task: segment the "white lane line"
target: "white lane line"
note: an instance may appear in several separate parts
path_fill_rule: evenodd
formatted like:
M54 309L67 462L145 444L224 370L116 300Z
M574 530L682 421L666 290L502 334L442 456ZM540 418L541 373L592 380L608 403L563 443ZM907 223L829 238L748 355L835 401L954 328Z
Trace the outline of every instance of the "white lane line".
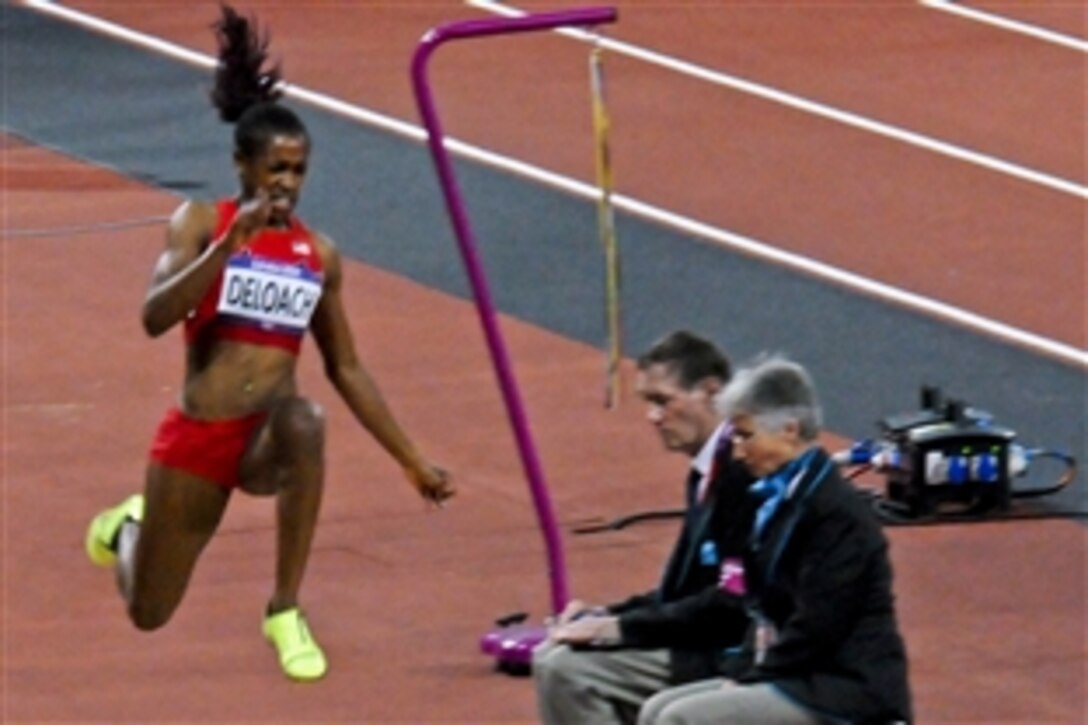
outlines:
M621 194L612 197L615 207L636 216L716 243L724 247L793 269L819 279L828 281L880 300L892 303L1055 358L1088 369L1088 351L910 292L841 269L801 255L781 250L770 244L697 221ZM471 160L595 202L600 194L598 187L448 137L445 142L450 152ZM211 68L216 64L213 58L59 5L47 0L23 0L26 5L105 34L202 67ZM426 129L293 85L287 85L284 94L327 111L421 142L426 139Z
M991 170L1064 193L1088 199L1088 186L944 141L816 102L806 98L624 42L582 30L566 28L554 31L562 35L587 42L599 43L602 48L685 75L751 95L845 125ZM527 12L493 0L465 0L466 5L507 17L521 17Z
M881 300L1049 355L1088 369L1088 351L1035 334L940 301L885 284L819 261L777 248L769 244L715 227L618 195L614 200L617 207L636 215L691 234L717 242L723 246L828 281Z
M1043 28L1020 21L1016 21L1000 15L964 6L950 0L919 0L920 4L932 9L956 15L978 22L1025 35L1050 43L1082 52L1088 54L1088 42L1083 39Z
M87 28L136 45L150 48L161 54L198 66L215 68L215 60L210 57L171 43L164 42L114 23L97 18L91 15L56 4L50 0L24 0L23 4L29 7L76 23Z

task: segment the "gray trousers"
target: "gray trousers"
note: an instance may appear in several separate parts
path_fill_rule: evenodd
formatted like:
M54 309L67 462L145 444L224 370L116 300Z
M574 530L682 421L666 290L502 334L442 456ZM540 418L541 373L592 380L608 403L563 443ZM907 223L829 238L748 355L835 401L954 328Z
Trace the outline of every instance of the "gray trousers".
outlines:
M773 686L765 683L746 685L740 685L721 678L717 678L666 689L651 697L642 707L637 725L719 725L726 722L732 725L818 725L820 720L784 696Z
M635 724L640 706L647 698L668 686L669 658L667 650L573 650L567 646L544 642L534 651L532 670L541 721L546 725L608 725L614 723Z

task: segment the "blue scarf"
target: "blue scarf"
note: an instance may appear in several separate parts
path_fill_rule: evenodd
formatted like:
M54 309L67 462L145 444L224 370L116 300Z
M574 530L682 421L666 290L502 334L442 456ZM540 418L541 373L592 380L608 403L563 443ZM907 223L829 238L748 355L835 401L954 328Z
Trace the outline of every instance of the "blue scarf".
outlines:
M817 448L812 448L767 476L758 480L750 486L750 492L763 502L757 511L754 526L754 538L758 541L761 537L766 525L773 517L787 496L790 484L810 463L816 452Z

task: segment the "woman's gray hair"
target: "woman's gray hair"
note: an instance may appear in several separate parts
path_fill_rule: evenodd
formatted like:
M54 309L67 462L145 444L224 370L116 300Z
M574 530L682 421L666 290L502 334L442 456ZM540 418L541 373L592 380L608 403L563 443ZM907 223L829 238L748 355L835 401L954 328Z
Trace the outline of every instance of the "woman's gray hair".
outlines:
M790 421L796 421L802 440L810 441L817 438L822 422L822 413L812 378L803 366L781 355L764 355L750 365L738 370L717 399L718 411L727 419L740 415L748 415L755 419L758 425L767 430L778 432Z

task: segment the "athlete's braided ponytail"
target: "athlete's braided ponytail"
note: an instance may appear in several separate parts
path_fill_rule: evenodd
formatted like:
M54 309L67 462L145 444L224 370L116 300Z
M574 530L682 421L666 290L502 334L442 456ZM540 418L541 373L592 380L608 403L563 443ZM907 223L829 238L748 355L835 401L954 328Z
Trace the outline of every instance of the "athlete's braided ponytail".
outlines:
M214 86L209 96L223 121L236 124L235 141L237 152L249 159L262 150L272 136L278 134L308 136L305 127L293 112L277 103L282 94L282 78L279 63L268 69L264 69L268 56L269 35L261 31L255 18L241 15L225 2L221 7L221 18L211 26L215 31L218 50L218 58Z

